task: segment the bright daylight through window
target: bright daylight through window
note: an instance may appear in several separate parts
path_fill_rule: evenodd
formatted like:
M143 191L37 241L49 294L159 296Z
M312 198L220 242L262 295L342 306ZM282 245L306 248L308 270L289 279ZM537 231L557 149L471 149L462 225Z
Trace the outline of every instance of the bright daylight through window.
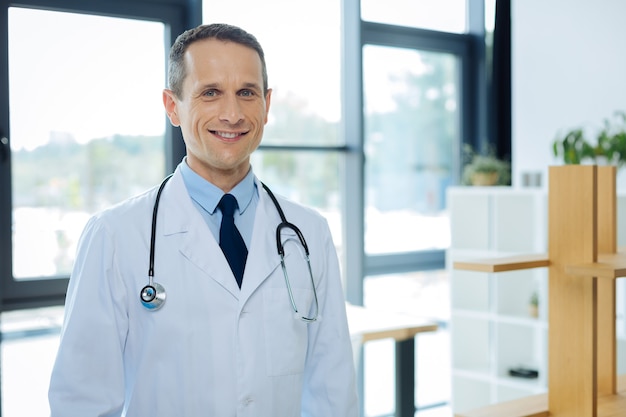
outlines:
M13 208L13 276L18 279L64 276L69 275L78 238L89 216L96 211L118 202L159 182L164 175L164 141L165 117L161 102L161 92L165 82L164 55L164 25L160 23L20 8L9 8L9 57Z

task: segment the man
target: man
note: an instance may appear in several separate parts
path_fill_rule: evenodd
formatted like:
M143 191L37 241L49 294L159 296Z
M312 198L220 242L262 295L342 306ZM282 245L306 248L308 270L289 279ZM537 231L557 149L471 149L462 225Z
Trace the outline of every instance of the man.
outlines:
M250 155L259 145L267 119L271 98L263 52L255 37L236 27L218 24L191 29L178 37L170 52L169 87L163 94L164 107L172 124L182 129L187 154L158 196L156 188L93 216L83 232L67 295L65 320L49 393L52 417L124 416L129 417L292 417L354 417L358 415L352 354L337 258L326 221L313 211L278 197L276 206L250 168ZM234 195L235 236L223 236L228 210L221 202L224 194ZM300 228L281 227L280 240L284 248L285 275L277 249L276 227L282 222L278 207L282 207L286 220ZM226 244L243 239L243 264L229 260ZM158 207L152 240L150 219L157 199ZM304 246L310 251L311 275L303 254ZM300 244L300 230L308 245Z

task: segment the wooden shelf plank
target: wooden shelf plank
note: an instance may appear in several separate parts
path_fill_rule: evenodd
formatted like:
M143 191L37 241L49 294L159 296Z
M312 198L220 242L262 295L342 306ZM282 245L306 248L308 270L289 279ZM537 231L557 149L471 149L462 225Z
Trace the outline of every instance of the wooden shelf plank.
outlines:
M622 252L616 252L618 253L606 254L598 254L598 262L572 265L567 265L564 270L569 274L577 276L597 277L614 279L622 277L626 277L626 253Z
M452 264L454 269L475 271L482 272L501 272L535 268L544 267L548 267L550 264L547 254L535 254L533 255L520 255L488 259L465 261L456 261Z
M453 268L459 270L466 270L482 272L501 272L551 266L547 254L536 254L534 255L519 255L506 257L482 259L467 261L454 261ZM626 252L619 252L611 254L598 254L598 262L592 263L569 265L565 267L565 271L569 274L579 276L614 278L626 277Z

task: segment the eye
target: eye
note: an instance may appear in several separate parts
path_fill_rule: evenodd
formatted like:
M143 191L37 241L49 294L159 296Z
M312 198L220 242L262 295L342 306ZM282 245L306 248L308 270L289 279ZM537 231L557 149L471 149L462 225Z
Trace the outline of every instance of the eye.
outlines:
M254 92L250 90L241 90L239 94L244 97L252 97L254 94Z
M218 93L217 90L211 89L204 92L203 95L207 97L213 97L217 96Z

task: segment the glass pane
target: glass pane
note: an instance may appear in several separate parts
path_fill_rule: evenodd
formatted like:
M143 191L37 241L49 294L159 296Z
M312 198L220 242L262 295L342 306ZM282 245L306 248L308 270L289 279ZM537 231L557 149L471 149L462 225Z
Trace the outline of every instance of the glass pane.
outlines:
M18 279L69 275L78 238L87 219L91 214L158 183L164 174L164 145L165 117L161 96L165 78L164 27L162 23L20 8L9 8L9 43L10 111L12 166L13 276Z
M445 208L446 187L453 182L453 168L458 157L459 141L459 63L457 58L450 54L365 45L363 52L364 70L365 143L366 163L365 167L366 229L365 241L366 253L376 254L447 248L449 244L449 221Z
M258 150L253 154L251 163L257 176L271 188L273 192L315 209L327 219L336 246L341 259L342 244L341 199L339 183L340 173L340 156L337 152L285 151L272 151Z
M334 0L320 0L313 2L298 2L282 0L259 1L255 0L203 0L204 23L225 22L239 26L255 35L264 48L268 70L269 86L273 89L269 121L266 127L263 143L277 145L337 145L341 142L339 121L341 116L340 87L340 22L341 2Z
M485 29L488 34L491 33L492 35L495 25L495 7L496 0L484 0L485 14Z
M376 0L361 0L361 18L366 21L419 28L456 33L466 33L466 0L388 0L384 1Z

